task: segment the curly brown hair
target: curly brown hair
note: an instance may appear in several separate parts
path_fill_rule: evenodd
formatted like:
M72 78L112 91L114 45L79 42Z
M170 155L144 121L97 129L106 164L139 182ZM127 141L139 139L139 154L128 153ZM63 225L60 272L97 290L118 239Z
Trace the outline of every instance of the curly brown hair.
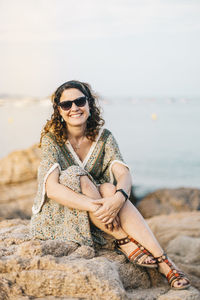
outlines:
M66 121L62 120L58 108L58 104L60 100L62 94L65 89L75 88L79 90L88 98L88 102L90 111L90 116L88 117L85 134L88 139L94 141L99 132L100 128L104 125L105 122L101 116L101 110L97 102L98 99L96 94L92 91L91 87L88 83L82 82L76 80L72 80L66 82L60 86L56 90L51 97L51 100L53 104L53 113L50 120L46 120L48 121L42 130L41 134L39 147L41 147L41 142L43 137L46 133L51 132L54 134L59 145L62 146L66 141L68 137L67 127L66 126Z

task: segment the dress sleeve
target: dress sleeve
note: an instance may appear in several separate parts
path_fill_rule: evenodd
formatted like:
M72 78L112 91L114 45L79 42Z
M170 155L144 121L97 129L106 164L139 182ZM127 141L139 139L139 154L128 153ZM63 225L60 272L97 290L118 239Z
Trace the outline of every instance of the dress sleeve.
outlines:
M129 166L125 163L123 159L120 151L117 142L112 134L113 133L110 133L105 144L105 150L103 162L103 176L106 182L114 183L114 175L112 171L112 166L117 162L125 166L129 169Z
M38 168L37 180L38 182L38 188L37 192L32 209L32 213L35 214L39 213L45 201L46 195L45 190L45 186L48 176L58 167L60 173L61 169L59 163L58 147L56 143L47 135L42 138L41 147L41 159L40 164Z

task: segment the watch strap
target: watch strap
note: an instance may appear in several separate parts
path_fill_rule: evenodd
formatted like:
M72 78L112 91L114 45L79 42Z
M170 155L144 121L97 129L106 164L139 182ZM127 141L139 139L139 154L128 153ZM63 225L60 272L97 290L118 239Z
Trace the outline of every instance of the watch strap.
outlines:
M128 196L126 192L122 189L117 189L116 192L121 192L125 198L125 202L128 198Z

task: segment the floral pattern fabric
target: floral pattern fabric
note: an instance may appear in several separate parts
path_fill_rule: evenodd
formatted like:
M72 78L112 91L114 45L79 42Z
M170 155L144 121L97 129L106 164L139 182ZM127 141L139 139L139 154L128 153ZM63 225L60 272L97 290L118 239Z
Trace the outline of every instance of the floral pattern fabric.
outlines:
M58 239L66 241L72 241L82 245L94 246L94 241L102 245L106 243L101 230L95 227L91 222L87 211L72 209L62 205L46 196L45 189L45 184L49 175L55 168L59 168L59 182L65 186L70 188L77 193L81 193L80 176L87 175L97 187L100 184L107 182L113 182L114 178L111 169L114 162L118 162L128 167L123 160L116 141L111 132L107 128L100 131L96 142L91 147L91 152L88 156L86 161L81 162L69 144L69 142L61 147L56 142L55 136L50 132L43 137L41 151L42 149L41 160L38 170L38 188L32 209L32 214L30 228L33 238L45 240L48 239Z

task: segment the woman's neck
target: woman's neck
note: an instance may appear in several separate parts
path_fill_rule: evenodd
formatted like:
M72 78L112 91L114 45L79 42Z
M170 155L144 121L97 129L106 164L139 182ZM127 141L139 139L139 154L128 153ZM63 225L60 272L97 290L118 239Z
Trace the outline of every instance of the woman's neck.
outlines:
M77 140L83 137L84 135L85 137L85 132L86 126L82 126L78 127L69 127L67 128L68 134L68 138L70 139Z

